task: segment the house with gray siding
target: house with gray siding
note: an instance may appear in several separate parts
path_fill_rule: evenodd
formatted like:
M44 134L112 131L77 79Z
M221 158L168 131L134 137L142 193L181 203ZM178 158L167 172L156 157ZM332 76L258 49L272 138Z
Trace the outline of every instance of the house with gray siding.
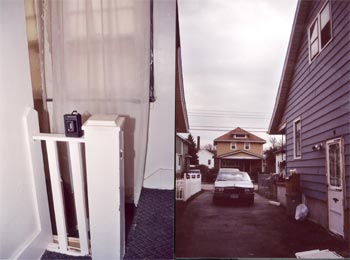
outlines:
M287 173L295 170L300 176L301 193L305 196L307 206L310 210L309 219L323 226L330 231L344 238L349 239L350 179L350 54L350 1L316 1L300 0L298 4L286 57L269 129L269 134L286 135L286 167Z

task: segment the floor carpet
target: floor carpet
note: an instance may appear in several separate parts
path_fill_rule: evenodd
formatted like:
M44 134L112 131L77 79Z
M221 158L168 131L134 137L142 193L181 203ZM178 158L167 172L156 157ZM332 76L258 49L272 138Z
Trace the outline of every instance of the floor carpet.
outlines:
M141 195L139 203L128 239L127 250L124 259L173 259L174 257L173 251L174 239L174 192L171 190L165 190L143 189Z
M126 219L127 236L125 260L138 259L150 259L154 260L159 259L163 260L168 259L174 259L174 194L173 190L165 190L145 189L142 190L138 206L135 213L133 208L126 208ZM84 259L89 260L92 258L87 256L83 257L77 257L46 251L41 259Z

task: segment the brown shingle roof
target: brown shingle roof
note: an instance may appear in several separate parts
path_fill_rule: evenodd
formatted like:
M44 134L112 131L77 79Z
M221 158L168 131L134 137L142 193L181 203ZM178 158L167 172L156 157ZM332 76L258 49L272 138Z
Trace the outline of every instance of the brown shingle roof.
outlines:
M243 129L239 127L236 128L219 137L214 140L214 144L216 144L218 142L229 142L233 141L242 142L242 141L246 142L265 143L267 142L263 139ZM237 134L246 134L247 136L247 138L235 138L236 133Z

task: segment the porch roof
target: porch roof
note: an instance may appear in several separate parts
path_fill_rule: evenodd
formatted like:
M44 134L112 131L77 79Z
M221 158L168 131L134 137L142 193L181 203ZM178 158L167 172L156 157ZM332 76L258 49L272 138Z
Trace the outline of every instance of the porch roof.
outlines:
M244 150L236 150L238 151L231 152L224 154L221 155L216 158L223 159L239 159L256 160L262 160L264 156L257 154Z

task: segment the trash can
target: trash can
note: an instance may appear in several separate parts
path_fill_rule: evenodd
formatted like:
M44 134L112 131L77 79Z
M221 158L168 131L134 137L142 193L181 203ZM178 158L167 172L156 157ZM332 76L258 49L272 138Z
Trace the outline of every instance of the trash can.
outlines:
M295 214L296 208L301 202L301 198L300 179L300 175L298 174L293 174L286 180L285 184L286 188L286 209L287 217L291 217L294 218Z
M288 178L285 183L286 187L286 194L300 193L300 178L299 174L293 174Z
M301 194L299 193L287 193L286 196L286 209L287 217L291 217L294 218L295 214L296 208L301 202Z

